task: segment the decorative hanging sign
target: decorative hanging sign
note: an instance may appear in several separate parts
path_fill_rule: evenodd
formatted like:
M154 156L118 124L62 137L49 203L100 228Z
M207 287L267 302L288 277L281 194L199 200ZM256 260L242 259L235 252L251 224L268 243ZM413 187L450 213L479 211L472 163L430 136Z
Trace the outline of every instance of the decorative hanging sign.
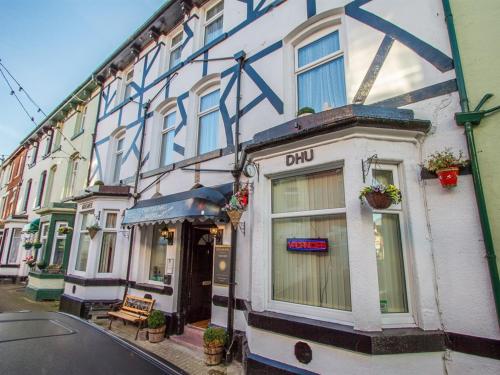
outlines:
M287 240L287 251L304 252L328 252L328 239L324 238L292 238Z

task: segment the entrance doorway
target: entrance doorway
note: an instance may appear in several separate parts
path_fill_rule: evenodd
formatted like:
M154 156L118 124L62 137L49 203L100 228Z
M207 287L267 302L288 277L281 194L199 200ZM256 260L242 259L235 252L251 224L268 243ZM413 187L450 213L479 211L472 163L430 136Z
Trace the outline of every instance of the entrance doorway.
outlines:
M191 240L186 253L186 272L183 279L186 286L186 302L185 306L186 318L186 323L194 325L200 328L206 328L211 318L212 290L213 258L213 253L214 239L207 227L197 227L193 226L191 232Z

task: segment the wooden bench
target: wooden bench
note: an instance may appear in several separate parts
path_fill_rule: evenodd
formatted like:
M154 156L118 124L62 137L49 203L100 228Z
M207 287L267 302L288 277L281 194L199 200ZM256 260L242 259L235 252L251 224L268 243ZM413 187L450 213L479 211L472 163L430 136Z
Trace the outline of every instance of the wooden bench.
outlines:
M109 322L109 329L111 330L112 321L116 318L121 319L126 324L127 321L134 323L138 323L138 327L135 338L137 341L138 334L141 328L142 328L153 308L155 301L154 299L143 298L136 296L131 295L127 295L123 303L120 308L116 311L112 311L108 312Z

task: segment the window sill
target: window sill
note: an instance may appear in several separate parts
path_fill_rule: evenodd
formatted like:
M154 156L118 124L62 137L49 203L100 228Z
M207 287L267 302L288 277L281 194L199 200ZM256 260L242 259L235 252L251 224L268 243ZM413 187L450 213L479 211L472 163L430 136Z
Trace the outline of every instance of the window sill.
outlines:
M171 287L167 286L163 286L151 284L141 283L137 283L133 281L129 281L129 287L135 289L143 291L157 293L159 294L171 296L173 294L173 290Z
M84 129L82 129L77 133L76 133L72 136L70 140L72 141L74 140L84 133Z
M365 332L357 331L348 326L306 318L297 317L285 314L270 312L260 312L250 311L248 315L248 325L260 329L301 339L313 341L323 344L372 355L432 352L445 350L445 337L443 331L425 331L419 328L395 328L385 329L380 332Z

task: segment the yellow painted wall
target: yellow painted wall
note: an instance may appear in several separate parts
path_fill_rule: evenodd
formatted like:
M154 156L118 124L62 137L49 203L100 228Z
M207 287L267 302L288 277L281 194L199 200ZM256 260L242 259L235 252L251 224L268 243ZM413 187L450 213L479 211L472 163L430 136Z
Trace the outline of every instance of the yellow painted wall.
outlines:
M484 94L491 93L495 95L483 108L489 108L500 104L500 0L450 0L462 61L471 110L473 110ZM480 126L475 128L475 136L482 179L484 187L497 258L497 264L500 266L500 128L500 111L483 120Z

